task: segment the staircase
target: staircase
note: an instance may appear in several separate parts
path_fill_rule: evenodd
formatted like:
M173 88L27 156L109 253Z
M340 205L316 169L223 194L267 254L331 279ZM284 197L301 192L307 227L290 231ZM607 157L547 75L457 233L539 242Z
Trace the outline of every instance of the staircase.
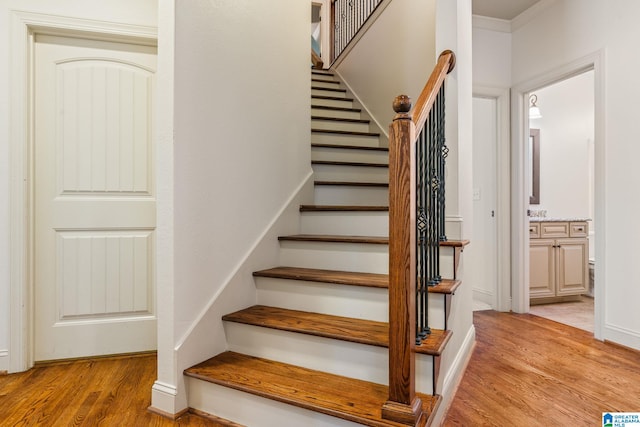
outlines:
M388 358L389 333L388 316L388 149L380 146L380 134L370 131L370 125L335 75L325 70L312 70L312 164L315 180L314 204L300 206L300 234L280 237L280 266L254 272L258 304L223 316L229 350L184 371L191 411L203 415L210 414L250 426L403 426L381 418L381 408L388 398L389 365ZM450 299L460 284L455 278L457 259L466 242L445 242L451 251L443 255L451 267L447 279L430 289L429 310L432 333L416 350L416 390L422 401L424 414L417 425L429 425L440 401L438 376L441 355L453 333L446 329Z

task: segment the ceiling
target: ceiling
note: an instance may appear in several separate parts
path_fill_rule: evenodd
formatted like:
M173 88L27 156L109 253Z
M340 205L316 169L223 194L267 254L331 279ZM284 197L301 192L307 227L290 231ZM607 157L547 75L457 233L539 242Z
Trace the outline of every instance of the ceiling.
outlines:
M511 20L521 13L540 1L541 0L472 0L472 14L507 20Z

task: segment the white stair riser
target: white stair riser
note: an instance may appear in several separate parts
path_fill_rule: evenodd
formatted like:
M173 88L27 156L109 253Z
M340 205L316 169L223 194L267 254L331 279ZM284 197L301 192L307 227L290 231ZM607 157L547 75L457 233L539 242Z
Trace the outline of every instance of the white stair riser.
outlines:
M186 383L189 399L189 406L191 407L246 426L261 427L303 426L324 427L362 427L361 425L334 417L261 397L215 384L189 377L186 377Z
M350 286L337 284L259 277L256 280L258 304L319 313L354 318L372 320L384 322L388 322L388 290L384 288L377 288L361 286Z
M344 186L316 185L314 199L316 204L321 205L346 205L365 206L369 205L382 206L388 205L388 189L385 187L360 187Z
M383 237L388 235L388 212L303 212L301 215L301 232L305 234L355 235L379 236Z
M332 120L312 119L311 124L311 128L313 129L336 130L354 132L369 132L369 123L365 122L336 121ZM331 117L324 115L320 115L317 117Z
M337 110L318 108L313 108L312 106L311 113L312 116L317 116L338 118L353 119L361 119L361 113L357 111L347 111Z
M312 147L311 154L312 160L338 161L357 162L366 162L388 164L388 153L384 151L361 149L333 148L329 147Z
M353 101L349 100L338 100L328 99L316 98L312 97L311 102L312 105L327 106L331 107L346 108L353 108Z
M312 81L311 84L312 87L325 88L336 89L340 89L342 88L339 81L332 80L331 81L329 77L321 77L323 78L318 78L318 80L324 80L322 81Z
M388 245L372 244L344 243L304 242L283 241L280 244L280 265L296 267L325 269L346 271L379 273L388 274Z
M357 135L347 134L331 133L311 132L311 143L333 144L338 145L373 147L379 147L379 137L374 135Z
M388 168L382 167L353 166L343 165L336 165L315 164L311 165L314 171L314 180L319 181L333 181L362 182L388 183Z
M230 351L233 351L312 369L386 385L388 381L388 348L361 344L304 334L230 322L225 322L225 330ZM416 353L417 378L423 379L416 382L416 392L431 393L431 381L433 357Z
M258 305L275 306L288 309L306 311L338 316L388 322L388 289L359 286L354 286L272 278L256 277ZM444 294L429 293L429 326L438 329L444 329Z
M312 88L311 93L312 96L325 96L334 97L347 98L347 96L346 91L338 90L340 91L327 90L327 88L316 88L314 84L314 88ZM339 89L337 86L335 89Z

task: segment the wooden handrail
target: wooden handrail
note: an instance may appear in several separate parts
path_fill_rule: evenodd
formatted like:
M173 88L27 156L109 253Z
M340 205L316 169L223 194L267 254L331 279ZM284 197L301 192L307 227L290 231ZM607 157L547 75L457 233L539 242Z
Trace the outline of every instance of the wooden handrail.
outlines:
M453 70L455 66L455 54L450 50L446 50L441 53L435 66L425 86L415 103L412 115L412 120L416 126L416 135L420 133L442 85L443 84L447 74Z
M417 255L416 246L417 190L416 141L434 105L446 77L455 65L455 55L450 51L443 51L411 114L411 101L408 96L400 95L394 100L393 107L396 114L389 130L389 311L389 398L382 408L383 418L409 425L417 425L422 415L422 403L415 391L416 299L416 265Z
M322 69L324 64L321 58L317 55L315 51L311 47L311 61L314 68L318 69Z

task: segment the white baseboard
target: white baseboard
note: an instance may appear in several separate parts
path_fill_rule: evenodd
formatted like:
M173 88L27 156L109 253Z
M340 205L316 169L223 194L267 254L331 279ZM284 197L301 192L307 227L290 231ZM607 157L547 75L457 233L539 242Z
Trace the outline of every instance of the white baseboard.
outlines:
M603 336L604 340L619 344L633 349L640 350L640 334L636 331L631 330L607 323L606 323L603 329Z
M178 413L186 406L178 403L178 392L177 387L157 380L152 387L151 411L157 413L170 417Z
M467 367L474 349L476 340L475 327L471 325L461 347L454 360L451 367L444 377L442 392L442 400L436 414L432 425L441 425L446 415Z
M0 372L8 372L9 370L9 351L7 350L0 350Z

